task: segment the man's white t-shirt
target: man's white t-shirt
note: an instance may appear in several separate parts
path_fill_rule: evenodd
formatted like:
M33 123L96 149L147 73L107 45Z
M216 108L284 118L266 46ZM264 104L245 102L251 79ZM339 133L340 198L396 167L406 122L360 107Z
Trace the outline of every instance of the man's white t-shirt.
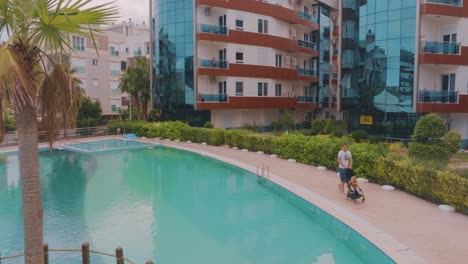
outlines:
M349 167L349 160L350 160L352 156L350 151L349 150L345 152L342 149L338 154L338 159L342 161L341 162L339 165L339 168L346 168ZM341 164L341 163L345 165L347 166L345 167L343 167Z

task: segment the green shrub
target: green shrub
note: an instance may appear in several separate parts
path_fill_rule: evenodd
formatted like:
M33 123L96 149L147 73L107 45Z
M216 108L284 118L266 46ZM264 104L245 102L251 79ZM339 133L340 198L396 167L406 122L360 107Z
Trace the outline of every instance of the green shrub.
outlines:
M351 144L349 147L350 152L352 153L353 159L353 168L356 173L359 177L369 178L372 177L375 172L375 166L378 159L386 156L389 152L388 146L384 144L378 144L362 143L360 144Z
M334 120L330 118L326 120L324 130L323 128L323 133L328 135L332 133L334 131L335 127L335 120Z
M383 142L382 138L379 136L372 136L368 138L369 143L372 144L377 144Z
M91 127L95 127L100 125L101 123L101 119L99 118L87 118L89 119L85 119L77 120L77 126L78 128Z
M208 121L204 123L203 127L206 128L214 128L214 125L209 121Z
M161 114L159 109L152 109L149 113L147 119L148 122L157 122L161 120Z
M468 179L459 176L453 173L446 171L435 170L424 165L411 162L410 159L395 160L389 157L381 158L377 161L375 173L369 180L382 184L389 184L422 198L429 200L436 203L441 203L448 204L452 206L463 213L468 214Z
M311 128L313 132L315 135L322 134L325 126L325 121L322 119L318 117L311 122Z
M335 127L331 134L332 136L337 137L341 137L346 134L347 130L347 123L343 120L337 120L339 121L335 121Z
M421 163L425 163L429 165L433 165L436 167L442 167L446 165L450 156L448 149L445 144L425 143L411 142L408 149L409 153L408 153L411 158L415 161Z
M281 130L284 131L289 131L293 129L294 125L294 121L291 115L288 111L285 111L282 116L279 122L281 127Z
M251 124L247 123L245 123L242 125L242 129L244 130L248 130L254 132L259 132L261 131L261 127L257 126L255 123Z
M424 116L419 119L416 124L413 134L413 141L418 142L424 143L428 142L439 141L447 132L447 127L444 121L437 115L432 113Z
M366 131L364 130L356 130L351 133L351 136L356 143L359 143L368 138L368 135Z
M444 139L445 144L447 147L450 155L456 154L460 149L461 147L461 136L459 132L455 130L452 130L445 134Z
M13 118L6 118L4 126L6 131L12 131L16 130L16 120Z

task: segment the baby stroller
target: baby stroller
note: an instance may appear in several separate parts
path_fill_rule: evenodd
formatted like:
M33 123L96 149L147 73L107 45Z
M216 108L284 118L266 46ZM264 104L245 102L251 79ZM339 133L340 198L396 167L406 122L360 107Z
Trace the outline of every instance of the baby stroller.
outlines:
M363 199L360 201L364 202L365 201L365 197L362 190L358 184L357 183L354 171L353 170L349 168L350 169L346 169L345 174L346 172L346 177L348 181L347 185L348 189L346 196L346 199L351 199L356 204L356 200Z

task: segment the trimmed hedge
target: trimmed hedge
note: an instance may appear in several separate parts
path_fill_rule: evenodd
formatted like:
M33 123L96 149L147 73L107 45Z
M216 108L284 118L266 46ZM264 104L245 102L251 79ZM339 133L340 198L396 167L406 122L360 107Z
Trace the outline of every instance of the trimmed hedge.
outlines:
M468 214L468 179L451 172L431 169L421 164L412 163L409 159L395 160L388 157L384 157L379 159L376 163L376 167L375 174L369 179L380 184L389 184L417 196L439 204L441 203L448 204L452 206L463 213Z
M219 128L213 129L193 127L179 121L171 122L149 123L140 121L128 122L123 123L126 133L136 133L141 137L155 137L184 140L189 140L196 143L206 142L211 145L228 145L232 147L245 148L251 151L263 151L269 154L274 153L285 159L294 159L302 163L318 166L324 166L332 170L337 170L337 154L342 147L343 143L347 143L353 156L353 167L359 177L363 177L380 184L389 184L422 198L438 203L445 203L468 215L468 179L447 171L436 170L432 167L414 163L410 159L391 154L387 143L369 144L371 143L352 144L353 140L348 137L339 138L327 136L308 136L300 134L284 134L279 136L259 134L243 130L227 130ZM107 128L115 133L120 126L122 132L124 131L120 122L110 122Z

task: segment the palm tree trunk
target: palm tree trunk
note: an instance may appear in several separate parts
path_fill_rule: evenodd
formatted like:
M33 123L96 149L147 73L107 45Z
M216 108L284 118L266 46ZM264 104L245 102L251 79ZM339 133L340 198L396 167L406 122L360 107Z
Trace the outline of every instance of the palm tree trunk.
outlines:
M24 234L25 252L25 264L43 264L43 213L41 195L39 171L38 141L37 132L37 126L36 107L28 104L22 107L16 114L18 140L19 144L19 161L22 187L23 201Z

